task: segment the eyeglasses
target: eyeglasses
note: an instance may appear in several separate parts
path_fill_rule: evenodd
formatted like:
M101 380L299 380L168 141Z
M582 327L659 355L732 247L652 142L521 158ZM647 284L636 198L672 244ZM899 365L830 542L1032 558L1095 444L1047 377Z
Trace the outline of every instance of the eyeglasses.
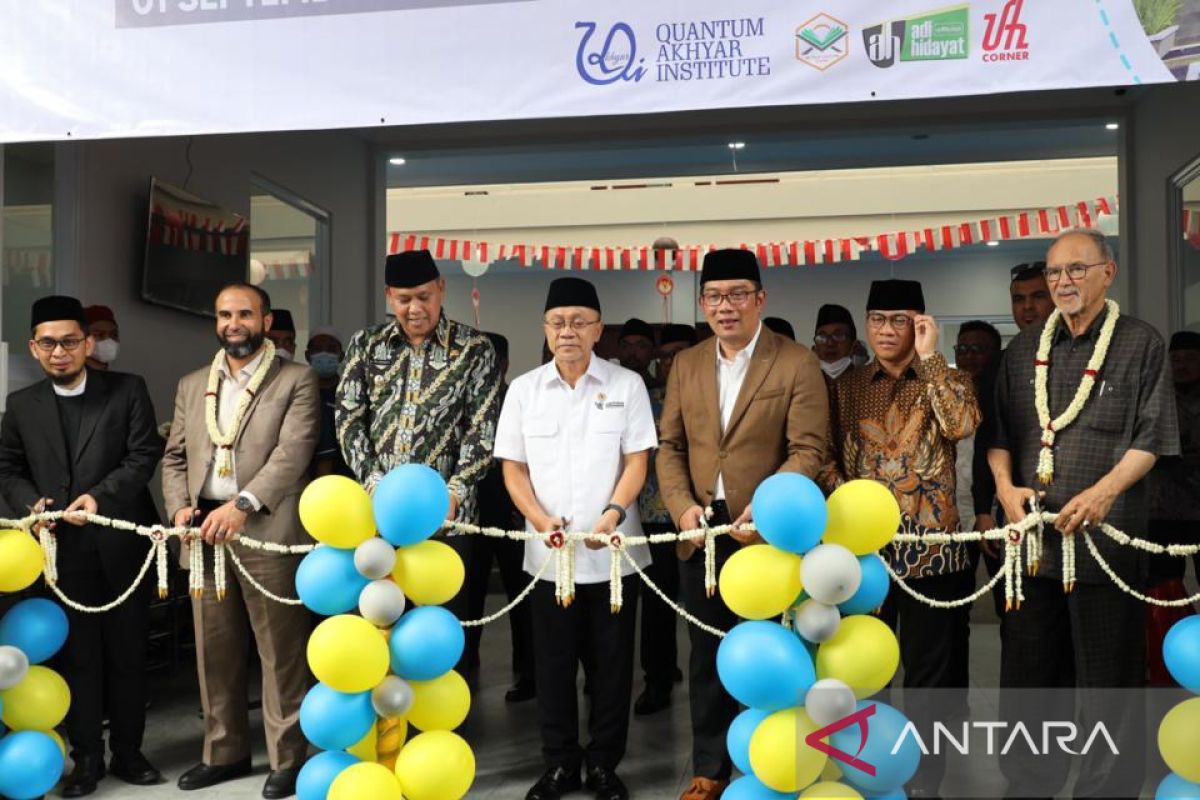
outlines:
M814 336L814 343L820 345L832 343L844 343L852 339L847 333L835 333L831 334L819 333Z
M599 322L599 319L593 320L587 320L580 318L575 318L567 320L558 317L544 320L544 324L559 333L569 326L574 331L578 333Z
M53 353L56 348L61 346L65 352L73 352L84 342L84 338L70 337L60 339L56 339L48 337L44 337L34 341L35 346L44 353Z
M1010 273L1011 280L1026 279L1031 278L1044 273L1046 268L1046 263L1043 261L1037 261L1019 264L1011 268Z
M883 327L887 324L897 331L905 331L913 321L908 315L898 314L890 316L877 313L872 313L867 316L868 323L872 327L878 329Z
M1045 275L1048 282L1053 283L1061 280L1064 272L1074 281L1079 281L1085 278L1088 269L1106 265L1107 261L1092 263L1094 264L1073 263L1063 267L1047 267L1045 270Z
M706 307L713 308L718 308L724 300L728 300L731 306L738 307L746 304L752 296L757 294L756 290L737 289L726 293L710 292L705 292L701 294L701 301Z
M972 354L984 354L989 352L993 349L987 345L977 344L956 344L954 347L954 353L958 356Z

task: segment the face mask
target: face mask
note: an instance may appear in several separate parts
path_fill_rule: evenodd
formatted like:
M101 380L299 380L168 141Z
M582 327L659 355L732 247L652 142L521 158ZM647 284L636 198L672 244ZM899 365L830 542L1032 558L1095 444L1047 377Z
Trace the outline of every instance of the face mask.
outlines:
M93 354L95 360L105 364L110 364L118 357L119 349L119 341L112 339L105 339L96 342Z
M309 364L316 372L321 379L337 378L340 366L340 359L335 353L319 352L312 355L309 359Z
M831 378L836 379L852 365L853 361L852 357L847 356L834 362L820 362L820 366L823 372Z

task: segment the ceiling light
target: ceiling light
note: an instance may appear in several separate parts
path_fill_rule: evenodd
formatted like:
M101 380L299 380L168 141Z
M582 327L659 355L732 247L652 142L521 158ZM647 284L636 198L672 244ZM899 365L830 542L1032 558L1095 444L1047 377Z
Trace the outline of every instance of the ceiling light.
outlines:
M992 247L994 247L999 246L1000 242L995 240L992 240L987 242L987 246Z
M1110 122L1105 125L1107 130L1113 131L1119 129L1119 123L1115 122Z
M406 164L406 159L402 157L393 157L389 159L389 164L396 166L401 166Z
M733 141L728 143L729 149L734 150L739 150L744 149L746 145L744 141Z

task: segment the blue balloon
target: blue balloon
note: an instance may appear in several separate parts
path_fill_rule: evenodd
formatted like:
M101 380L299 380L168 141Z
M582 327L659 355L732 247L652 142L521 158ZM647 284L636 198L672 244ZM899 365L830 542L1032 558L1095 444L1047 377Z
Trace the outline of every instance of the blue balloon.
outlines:
M1160 782L1155 793L1155 800L1194 800L1200 797L1200 784L1189 781L1175 773L1171 772Z
M370 691L350 694L339 692L322 683L317 683L308 692L302 702L299 714L300 726L307 739L318 748L325 750L339 750L353 746L365 736L376 720Z
M1174 679L1190 692L1200 694L1200 615L1191 615L1180 620L1171 627L1164 639L1163 648L1163 656L1166 667Z
M394 546L406 546L428 539L441 528L449 512L449 493L444 480L436 471L422 464L404 464L389 471L378 483L372 497L373 514L379 534Z
M753 708L742 711L732 722L727 732L727 748L734 766L742 773L749 775L753 773L749 755L750 741L754 731L770 712Z
M874 553L859 557L862 575L862 579L859 588L852 597L837 606L843 615L868 614L882 606L890 589L890 577L887 566Z
M65 644L69 627L66 612L57 604L45 598L32 598L16 603L0 620L0 645L10 645L22 650L31 664L40 664L54 655Z
M806 691L816 682L813 661L801 640L791 631L774 622L764 621L746 621L737 625L723 638L717 653L718 676L728 692L741 704L761 710L776 711L802 704Z
M798 473L784 472L771 475L757 487L752 499L753 519L756 528L766 541L776 547L790 552L803 554L819 543L826 527L827 515L824 495L811 479Z
M440 606L425 606L412 609L403 615L393 627L389 641L392 671L405 680L430 680L443 674L455 666L461 657L466 639L460 622L451 612Z
M63 774L65 763L63 755L57 743L46 733L35 731L12 732L0 740L0 794L12 800L32 800L45 794L57 783Z
M828 740L832 746L847 753L858 754L859 758L875 767L876 774L871 776L849 764L839 763L845 781L865 793L886 794L903 787L914 775L919 765L922 753L915 736L902 733L909 720L903 713L889 705L875 700L864 700L857 703L857 711L873 706L876 712L867 719L868 734L866 744L862 746L860 727L854 724L832 734Z
M722 800L795 800L797 794L780 792L768 787L751 774L746 774L731 782L722 795Z
M296 782L296 800L326 800L329 788L337 776L347 767L360 762L359 758L351 754L337 750L320 752L308 760L299 772Z
M297 594L306 607L320 615L331 616L345 613L357 607L359 596L369 581L356 570L354 563L354 550L336 548L320 545L306 555L297 569L295 579Z

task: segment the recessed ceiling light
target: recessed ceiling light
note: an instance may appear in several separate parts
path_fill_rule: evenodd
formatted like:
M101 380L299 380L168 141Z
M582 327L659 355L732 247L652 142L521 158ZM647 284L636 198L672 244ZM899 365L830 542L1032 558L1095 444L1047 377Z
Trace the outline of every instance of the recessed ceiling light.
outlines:
M744 141L733 141L728 143L729 149L734 150L739 150L744 149L746 145Z
M391 165L397 166L406 165L406 159L402 157L393 157L388 160Z
M1000 241L992 240L987 242L987 246L991 247L995 247L999 245Z
M1111 131L1119 129L1119 123L1115 122L1110 122L1105 125L1106 129Z

